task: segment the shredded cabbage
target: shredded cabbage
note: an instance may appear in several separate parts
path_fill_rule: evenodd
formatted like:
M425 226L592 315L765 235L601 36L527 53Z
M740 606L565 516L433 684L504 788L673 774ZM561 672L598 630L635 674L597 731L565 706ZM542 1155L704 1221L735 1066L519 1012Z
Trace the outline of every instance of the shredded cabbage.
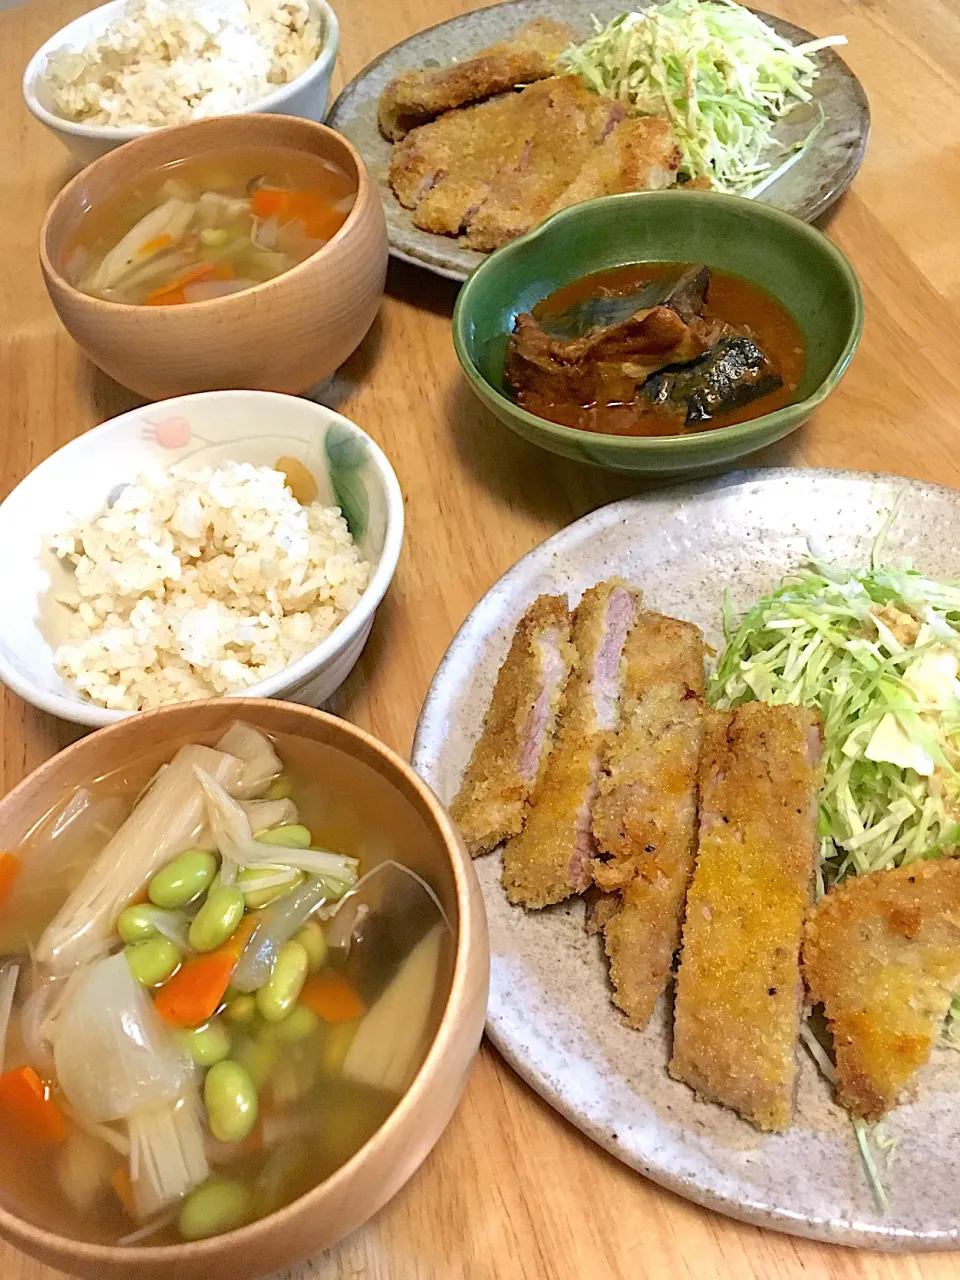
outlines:
M681 173L688 178L707 178L718 191L753 195L763 179L769 180L782 168L807 146L822 126L822 116L796 146L785 148L774 137L774 124L801 103L809 103L819 70L812 54L828 46L846 44L845 36L829 36L796 47L735 0L667 0L642 12L622 13L582 44L569 47L561 56L561 64L599 93L622 101L639 114L665 116L671 121L683 157Z
M756 603L737 626L726 609L725 628L728 644L708 687L708 699L717 706L732 707L749 700L817 706L823 715L825 736L824 781L819 797L822 864L820 891L850 873L864 873L956 850L960 837L960 583L937 582L908 569L849 570L814 560Z

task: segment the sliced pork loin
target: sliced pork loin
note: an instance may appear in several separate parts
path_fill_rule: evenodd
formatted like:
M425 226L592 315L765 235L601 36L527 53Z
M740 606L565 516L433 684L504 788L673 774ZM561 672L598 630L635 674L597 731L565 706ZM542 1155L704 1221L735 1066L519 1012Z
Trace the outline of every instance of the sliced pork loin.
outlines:
M522 830L527 800L551 751L560 700L576 655L570 640L571 624L567 601L560 596L541 596L534 602L517 627L506 659L500 670L483 728L451 811L472 854L484 853Z
M539 908L585 891L589 882L589 864L596 851L591 828L591 814L601 770L601 761L609 736L618 725L624 646L640 607L639 593L618 580L601 583L586 592L574 614L573 633L576 661L562 701L555 743L530 797L528 818L522 834L509 841L504 850L503 882L510 900L530 908Z

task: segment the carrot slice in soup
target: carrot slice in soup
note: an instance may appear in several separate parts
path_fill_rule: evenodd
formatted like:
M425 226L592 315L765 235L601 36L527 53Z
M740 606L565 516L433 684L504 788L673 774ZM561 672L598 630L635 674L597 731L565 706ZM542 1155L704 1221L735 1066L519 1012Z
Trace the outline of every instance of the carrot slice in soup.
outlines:
M217 950L196 956L186 961L168 982L159 989L154 998L154 1006L159 1016L168 1024L180 1027L196 1027L209 1020L221 1005L234 969L257 924L257 917L252 914L243 918L231 938Z
M340 975L332 972L322 972L307 979L300 996L300 1001L322 1020L332 1023L348 1022L359 1018L365 1011L364 1005L352 984Z
M50 1098L46 1087L32 1067L21 1067L0 1075L0 1116L4 1125L13 1128L24 1137L34 1142L45 1145L61 1142L65 1135L65 1120L59 1108Z
M17 856L9 852L2 852L0 856L0 906L2 906L12 890L14 882L20 870L21 862Z

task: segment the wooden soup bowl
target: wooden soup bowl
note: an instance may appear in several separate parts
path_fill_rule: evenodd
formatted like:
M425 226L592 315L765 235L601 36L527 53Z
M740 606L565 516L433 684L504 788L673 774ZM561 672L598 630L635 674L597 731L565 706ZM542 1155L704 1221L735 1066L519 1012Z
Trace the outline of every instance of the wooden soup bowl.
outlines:
M0 1169L0 1234L19 1248L56 1269L99 1280L246 1280L292 1265L337 1242L375 1214L413 1174L439 1138L455 1110L482 1034L487 1002L489 955L486 920L478 882L456 828L431 791L403 760L362 730L319 710L269 700L233 698L178 705L134 716L93 733L46 762L0 801L0 848L15 848L37 821L75 788L140 758L152 769L189 741L212 746L231 722L241 719L269 734L293 734L325 746L347 762L349 786L361 819L390 805L389 854L426 878L438 895L455 934L451 961L438 980L435 1038L412 1084L373 1136L335 1173L283 1209L237 1230L194 1243L160 1246L108 1246L71 1239L40 1187L32 1190L8 1160Z

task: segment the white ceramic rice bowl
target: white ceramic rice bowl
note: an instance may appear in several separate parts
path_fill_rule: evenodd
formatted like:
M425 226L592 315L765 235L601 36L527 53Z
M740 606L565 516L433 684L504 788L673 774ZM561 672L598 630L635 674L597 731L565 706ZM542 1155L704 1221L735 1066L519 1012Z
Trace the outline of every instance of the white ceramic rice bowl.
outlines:
M147 405L113 419L81 435L40 463L0 505L0 545L4 546L5 598L0 620L0 680L29 703L60 718L96 728L136 713L103 709L70 687L54 669L49 618L42 620L59 567L49 547L50 537L78 518L88 518L103 508L113 490L149 466L168 466L186 460L201 466L230 459L272 466L280 456L297 457L317 479L319 501L340 507L372 573L358 604L322 643L275 675L237 692L238 696L275 697L316 707L327 701L351 672L368 638L376 609L393 578L403 538L403 499L395 473L379 446L353 422L310 400L269 392L229 390L194 394Z
M28 110L63 142L76 160L85 165L116 147L154 130L155 126L101 126L71 121L55 113L45 75L49 55L64 48L81 49L93 40L129 6L129 0L112 0L72 21L46 41L30 60L23 77L23 97ZM315 62L296 79L231 114L272 113L291 115L322 123L327 109L330 83L339 46L339 24L335 13L325 0L309 0L311 8L320 16L323 32L321 52Z

